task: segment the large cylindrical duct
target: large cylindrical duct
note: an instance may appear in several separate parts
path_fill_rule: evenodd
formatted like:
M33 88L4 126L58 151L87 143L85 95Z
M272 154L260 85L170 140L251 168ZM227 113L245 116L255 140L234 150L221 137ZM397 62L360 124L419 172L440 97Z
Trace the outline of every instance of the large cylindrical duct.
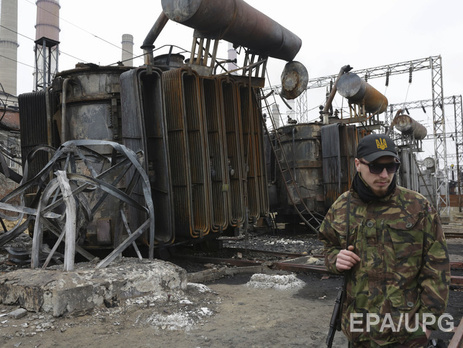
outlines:
M17 95L17 50L19 45L17 41L18 19L18 0L0 0L1 7L0 10L1 19L0 34L0 83L2 84L4 92L8 94Z
M195 29L197 36L225 40L250 49L263 56L268 56L288 61L293 60L302 45L301 39L293 33L242 0L162 0L163 11L169 19L185 25Z
M363 104L366 112L370 113L379 114L387 110L388 102L386 97L365 81L360 78L357 74L349 72L341 75L336 84L337 90L340 95L348 99L350 103L361 105Z
M59 28L59 14L60 6L58 0L36 0L37 8L36 27L36 40L43 38L47 38L58 42L60 29Z

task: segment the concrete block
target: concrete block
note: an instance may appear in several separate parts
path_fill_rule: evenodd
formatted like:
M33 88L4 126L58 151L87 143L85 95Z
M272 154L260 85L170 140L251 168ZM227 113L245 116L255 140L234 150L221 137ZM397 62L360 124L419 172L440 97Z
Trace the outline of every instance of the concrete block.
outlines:
M106 303L114 303L120 300L137 297L185 290L187 286L187 272L182 268L171 263L159 260L141 260L130 258L123 258L118 262L114 262L104 269L95 269L93 265L85 263L77 264L75 271L67 272L56 269L20 269L0 276L0 303L19 305L29 311L38 312L50 312L55 316L60 316L67 313L87 312Z
M27 310L23 308L20 308L13 311L8 314L9 317L15 319L19 319L27 315Z

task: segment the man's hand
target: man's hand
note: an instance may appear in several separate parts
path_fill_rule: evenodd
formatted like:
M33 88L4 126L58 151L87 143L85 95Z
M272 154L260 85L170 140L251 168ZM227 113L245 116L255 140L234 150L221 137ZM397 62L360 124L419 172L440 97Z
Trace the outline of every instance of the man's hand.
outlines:
M361 261L358 255L353 252L354 248L352 245L349 245L347 250L345 249L342 250L338 253L336 261L336 267L338 271L345 271L350 269L356 264Z

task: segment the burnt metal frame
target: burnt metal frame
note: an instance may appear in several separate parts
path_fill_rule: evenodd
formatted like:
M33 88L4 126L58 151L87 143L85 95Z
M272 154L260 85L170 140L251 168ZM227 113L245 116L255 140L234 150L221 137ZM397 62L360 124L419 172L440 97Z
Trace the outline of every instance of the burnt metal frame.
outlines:
M226 140L226 146L227 150L226 157L228 161L229 191L228 197L229 207L229 225L233 227L238 227L246 221L245 212L246 204L244 200L245 194L245 188L243 184L245 180L244 175L245 171L243 167L244 149L241 118L241 107L239 102L238 89L235 83L226 77L222 77L219 81L219 90L220 104L222 109Z
M155 207L156 221L156 241L159 245L173 242L175 238L175 223L172 193L172 178L169 157L165 105L165 99L162 93L161 71L155 68L136 68L123 73L120 78L121 82L122 132L122 141L125 146L135 151L141 149L144 153L142 164L150 179L153 199L156 203ZM133 223L133 219L138 219L136 214L128 214L127 218ZM156 171L153 167L156 162Z
M200 81L202 92L200 93L203 106L202 106L205 118L205 122L208 148L210 158L211 174L211 190L212 214L213 220L211 226L211 232L222 232L228 227L229 221L229 178L227 170L226 158L227 150L226 141L221 141L226 138L225 121L223 118L224 111L224 107L221 103L220 92L219 88L221 85L220 80L205 78L201 78Z
M36 229L34 236L33 245L32 268L37 267L41 245L41 236L43 227L47 227L51 232L58 236L58 245L63 238L60 232L62 228L56 218L64 220L65 216L61 214L56 214L52 210L62 204L63 200L58 191L58 183L55 178L48 182L52 172L60 162L65 161L64 168L72 171L65 174L71 182L73 187L72 194L86 218L90 219L109 194L119 200L121 212L125 205L133 206L145 212L147 219L133 232L127 229L129 237L120 243L119 238L115 238L115 249L95 267L99 268L105 267L140 236L147 228L149 232L149 258L154 259L154 234L155 230L154 209L148 177L140 164L136 154L120 144L107 141L89 140L77 140L64 143L56 152L52 158L38 174L3 198L0 203L5 203L19 196L21 202L20 206L10 208L9 204L1 204L2 209L21 212L17 219L21 221L24 214L29 215L25 222L19 223L11 230L3 235L0 241L0 246L16 237L27 228L32 219L36 219ZM89 162L84 153L85 150L101 159L105 158L112 166L99 174ZM87 199L79 194L86 190L93 190L97 188L105 192L93 207L89 207ZM130 197L133 188L140 179L143 189L144 205ZM39 201L37 209L24 207L24 196L32 187L37 189L33 203L33 207ZM135 170L135 174L129 179L125 192L115 187L132 166ZM89 148L97 146L113 147L113 157L107 158ZM76 173L74 157L83 162L91 176ZM109 183L101 180L116 168L122 167L122 171L113 182ZM75 249L89 260L94 259L92 255L76 244ZM120 161L116 160L116 154L125 158ZM57 246L56 244L49 256L49 260ZM79 186L76 182L84 182ZM3 219L5 214L0 214ZM127 166L124 171L123 166Z
M162 81L165 99L165 113L171 116L166 118L168 145L170 154L175 153L175 156L170 156L170 161L172 176L173 201L175 218L175 227L176 235L185 237L200 238L206 236L210 232L211 200L210 193L208 189L210 168L208 149L206 147L206 129L204 116L202 112L202 102L200 98L200 82L199 75L190 69L175 69L163 73Z
M352 71L360 76L364 76L365 82L372 78L386 77L386 85L388 84L390 75L409 74L411 83L412 73L424 70L431 69L432 106L433 118L434 154L436 160L435 175L439 170L439 164L442 163L446 176L448 171L447 160L447 152L445 123L443 81L442 76L442 59L440 55L408 61ZM444 187L445 182L438 179L438 175L435 176L437 190L446 189L446 195L440 196L436 203L436 208L439 213L448 213L449 206L449 197L448 188ZM309 80L306 91L300 96L306 99L305 95L309 89L331 86L338 76L337 74ZM278 89L278 86L274 86L273 89ZM303 113L302 118L307 117Z
M201 75L206 76L210 76L214 70L214 66L216 61L219 39L214 39L201 37L197 37L195 32L193 39L191 51L191 55L189 61L190 66ZM211 57L209 62L209 57L211 45L211 40L214 40Z

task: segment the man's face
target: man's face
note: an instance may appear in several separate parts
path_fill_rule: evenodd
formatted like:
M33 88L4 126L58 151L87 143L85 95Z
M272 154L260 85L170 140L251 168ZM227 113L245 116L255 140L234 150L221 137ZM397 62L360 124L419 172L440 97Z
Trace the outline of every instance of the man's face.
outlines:
M385 195L390 184L396 172L390 173L385 168L378 174L371 173L367 160L355 158L355 163L357 171L361 176L365 182L371 189L376 196L381 197ZM385 164L389 164L393 165L395 162L394 157L390 156L383 156L372 162L372 163L381 165Z

